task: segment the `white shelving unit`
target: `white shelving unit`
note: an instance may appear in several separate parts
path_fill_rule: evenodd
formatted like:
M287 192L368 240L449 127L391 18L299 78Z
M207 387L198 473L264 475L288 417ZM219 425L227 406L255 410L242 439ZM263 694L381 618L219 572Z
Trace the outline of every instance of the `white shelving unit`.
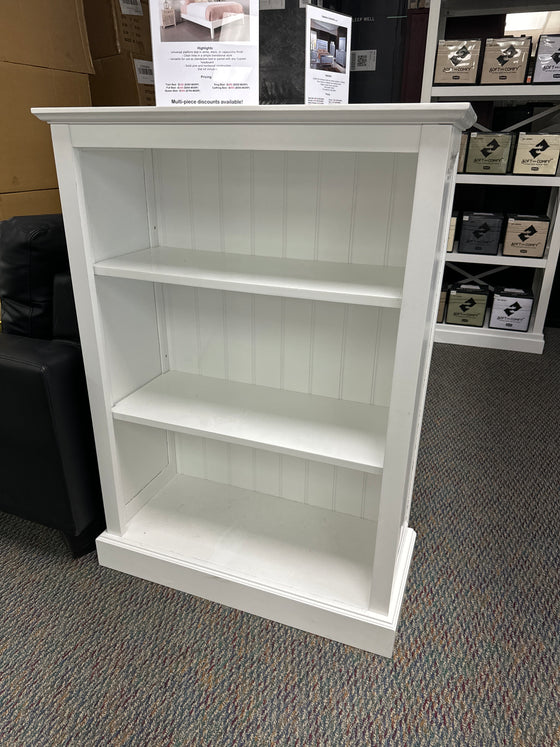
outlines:
M325 107L68 109L34 110L38 117L51 123L106 511L107 529L97 541L101 564L386 656L391 654L415 536L407 523L461 131L475 120L468 104Z
M552 187L548 210L551 226L545 255L543 260L519 259L501 256L463 255L455 252L447 254L446 262L459 264L464 263L487 265L525 267L530 270L536 270L532 287L536 299L528 332L524 333L485 328L481 329L442 324L436 324L436 341L542 354L545 345L544 326L560 249L560 231L557 225L558 202L560 198L560 176L536 177L509 174L500 176L495 175L457 174L457 184L508 186L537 186ZM489 3L466 0L431 0L422 90L422 100L439 102L488 100L499 101L560 101L560 86L543 84L509 85L433 86L432 82L436 51L438 40L445 38L445 20L451 16L474 16L499 13L547 10L558 10L558 4L547 0L532 0L522 3L518 0L493 0Z

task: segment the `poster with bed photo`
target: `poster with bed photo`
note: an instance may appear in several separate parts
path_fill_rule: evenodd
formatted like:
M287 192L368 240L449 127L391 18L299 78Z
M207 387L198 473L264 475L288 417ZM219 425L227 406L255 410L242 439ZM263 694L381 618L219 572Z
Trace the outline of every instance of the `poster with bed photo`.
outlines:
M258 81L259 58L258 37L259 0L150 0L156 102L157 106L196 105L255 105L259 104Z
M319 7L308 5L306 9L306 64L305 87L305 104L348 104L350 70L349 57L350 50L352 18L346 15L325 10Z

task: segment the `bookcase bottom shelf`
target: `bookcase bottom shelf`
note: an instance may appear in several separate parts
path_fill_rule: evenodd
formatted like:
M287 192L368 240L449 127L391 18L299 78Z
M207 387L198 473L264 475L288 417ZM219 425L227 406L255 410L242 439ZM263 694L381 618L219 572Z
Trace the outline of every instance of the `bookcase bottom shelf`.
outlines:
M122 536L105 531L97 540L99 561L102 565L347 644L386 656L391 654L416 533L407 528L401 544L390 609L387 615L377 614L368 609L376 528L375 522L296 502L178 474L132 518Z
M541 354L544 348L544 333L503 331L486 327L480 328L470 328L465 326L442 324L437 324L435 332L435 342L466 345L520 352L525 352Z

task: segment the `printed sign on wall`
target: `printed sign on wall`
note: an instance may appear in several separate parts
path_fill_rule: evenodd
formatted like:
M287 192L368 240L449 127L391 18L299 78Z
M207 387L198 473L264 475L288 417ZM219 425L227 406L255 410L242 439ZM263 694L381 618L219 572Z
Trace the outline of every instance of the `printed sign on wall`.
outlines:
M351 32L352 17L308 5L306 9L306 43L305 104L347 104L349 92Z
M157 106L206 105L259 105L259 51L258 28L259 0L237 0L218 2L191 0L150 0L150 6L156 100Z

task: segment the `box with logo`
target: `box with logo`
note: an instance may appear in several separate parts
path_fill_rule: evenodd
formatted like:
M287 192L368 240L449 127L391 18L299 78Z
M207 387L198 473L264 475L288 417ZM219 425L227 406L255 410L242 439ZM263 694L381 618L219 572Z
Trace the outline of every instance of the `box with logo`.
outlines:
M457 251L463 253L486 255L497 255L499 247L504 220L503 213L491 213L464 211L462 218Z
M544 133L519 133L518 137L513 170L513 174L529 174L554 176L557 170L560 153L560 135Z
M534 299L532 293L526 290L507 288L501 288L495 287L492 306L489 323L489 327L493 328L524 332L528 330Z
M560 34L544 34L540 36L535 57L535 64L533 76L533 83L560 83Z
M465 168L466 173L506 174L510 170L514 151L514 137L512 133L492 133L472 132L469 137Z
M489 298L489 290L477 284L462 283L458 283L451 286L449 291L446 318L446 323L465 326L482 327L484 323L485 316Z
M480 84L522 84L526 82L527 69L531 53L532 42L531 37L508 37L496 39L486 39L485 48L481 72Z
M550 223L549 217L543 216L508 214L506 222L506 227L503 248L503 256L523 256L535 258L540 258L544 255Z
M437 50L434 77L433 81L435 85L452 85L459 84L472 85L476 84L481 56L482 43L480 39L471 40L439 40Z
M445 311L447 299L447 290L442 290L440 294L440 299L438 309L437 319L437 323L443 323L445 316Z
M450 225L447 244L446 252L452 252L454 247L458 218L458 213L453 211L450 221Z

